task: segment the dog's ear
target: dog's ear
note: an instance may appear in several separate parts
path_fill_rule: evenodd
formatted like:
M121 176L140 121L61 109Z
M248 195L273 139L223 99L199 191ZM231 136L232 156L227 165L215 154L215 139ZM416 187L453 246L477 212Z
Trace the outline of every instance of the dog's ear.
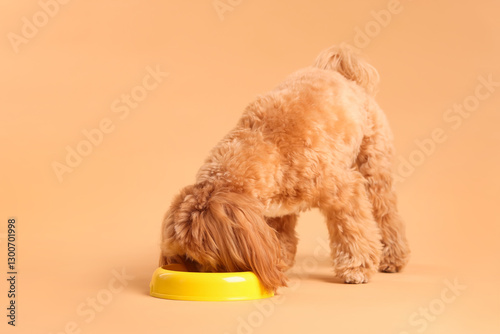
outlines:
M250 195L235 193L226 188L217 187L210 183L201 183L184 188L174 200L165 217L162 228L162 255L165 259L177 255L182 255L199 263L201 271L253 271L259 278L266 289L274 291L281 286L286 286L286 278L282 271L283 267L279 241L276 235L276 231L267 224L262 213L262 204Z
M192 216L192 229L193 245L199 248L190 247L201 259L194 259L201 263L207 262L218 271L252 271L259 277L264 287L269 290L274 291L281 286L286 286L286 277L283 273L280 244L275 231L266 223L260 202L251 196L228 191L224 189L216 189L211 194L203 211Z

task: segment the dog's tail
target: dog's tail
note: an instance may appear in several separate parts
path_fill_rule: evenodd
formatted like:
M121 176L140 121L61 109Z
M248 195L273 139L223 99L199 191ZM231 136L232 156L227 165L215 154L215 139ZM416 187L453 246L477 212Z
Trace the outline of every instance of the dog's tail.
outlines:
M338 46L333 46L321 52L314 62L313 66L318 68L336 71L341 74L346 78L355 82L366 90L372 96L376 94L377 88L379 81L379 75L375 68L363 59L350 47L346 45L342 45Z

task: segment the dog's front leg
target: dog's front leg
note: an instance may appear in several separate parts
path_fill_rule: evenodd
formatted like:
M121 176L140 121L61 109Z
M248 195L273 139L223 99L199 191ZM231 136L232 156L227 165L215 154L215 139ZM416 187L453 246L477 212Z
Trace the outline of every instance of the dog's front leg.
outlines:
M298 239L295 229L297 222L298 214L292 214L279 217L266 217L267 224L275 230L280 243L282 257L285 267L284 269L287 270L293 266L297 249Z

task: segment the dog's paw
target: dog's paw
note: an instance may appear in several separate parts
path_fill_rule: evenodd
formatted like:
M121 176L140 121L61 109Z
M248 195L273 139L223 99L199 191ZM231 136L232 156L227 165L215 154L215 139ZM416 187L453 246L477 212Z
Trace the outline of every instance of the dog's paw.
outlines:
M404 266L400 265L396 265L391 263L384 263L384 262L380 264L379 269L380 272L390 273L394 273L399 272L402 268Z
M379 272L391 273L395 273L401 271L407 263L409 258L409 249L406 247L391 247L385 246L382 255L379 267Z
M358 267L356 268L352 268L344 269L341 275L340 275L344 282L348 284L358 284L367 283L372 274L371 270L362 267Z

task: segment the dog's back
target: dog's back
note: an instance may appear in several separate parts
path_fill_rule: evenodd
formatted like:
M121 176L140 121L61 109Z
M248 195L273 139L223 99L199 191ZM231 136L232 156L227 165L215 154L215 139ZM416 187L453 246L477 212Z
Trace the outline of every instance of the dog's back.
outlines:
M238 191L248 192L261 199L265 199L268 216L276 216L296 211L298 207L306 209L314 205L320 195L318 190L323 188L323 182L332 175L336 174L335 169L350 168L356 160L363 137L369 126L366 105L374 103L372 96L379 78L375 69L358 58L345 48L333 47L320 54L313 66L303 69L292 74L273 90L260 96L248 106L237 125L213 150L206 162L201 168L198 175L198 183L217 175L238 187Z

